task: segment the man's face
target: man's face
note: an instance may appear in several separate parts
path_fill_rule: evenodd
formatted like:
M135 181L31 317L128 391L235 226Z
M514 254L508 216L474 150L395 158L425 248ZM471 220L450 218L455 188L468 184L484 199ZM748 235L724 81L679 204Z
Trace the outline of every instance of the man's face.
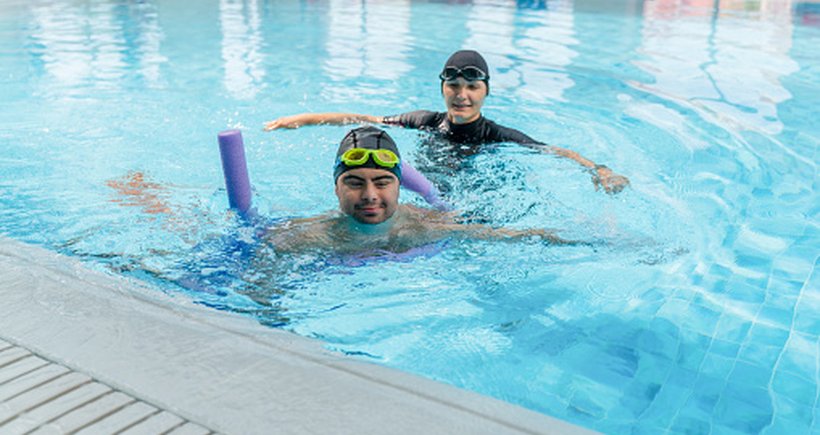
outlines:
M452 80L445 81L442 85L442 90L450 121L456 124L464 124L472 122L476 120L480 117L480 111L487 93L487 87L485 82L481 81L469 81L459 76Z
M399 188L399 180L394 174L386 170L370 168L357 168L345 172L337 178L335 191L338 198L341 211L360 222L370 224L376 224L384 222L394 214L398 206Z

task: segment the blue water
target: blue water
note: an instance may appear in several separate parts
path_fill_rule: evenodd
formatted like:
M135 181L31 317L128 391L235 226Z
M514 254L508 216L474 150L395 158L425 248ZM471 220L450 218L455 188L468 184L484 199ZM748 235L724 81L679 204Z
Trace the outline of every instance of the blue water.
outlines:
M150 281L163 291L326 341L333 349L479 392L607 433L820 433L820 287L816 273L819 242L817 180L820 86L820 7L810 2L553 1L395 2L307 1L212 1L66 2L0 0L0 234L82 258L94 267ZM334 149L345 128L319 127L263 134L262 124L279 116L306 111L346 111L385 115L417 109L442 110L436 74L447 54L463 47L483 51L492 69L492 93L484 107L486 116L544 141L568 147L631 178L632 187L616 196L598 192L577 164L512 145L499 145L467 160L462 172L430 174L436 182L453 186L449 199L465 214L497 226L554 228L567 237L610 240L608 247L547 247L534 243L453 242L437 255L359 265L329 264L320 253L280 259L264 248L250 261L236 261L220 242L244 230L226 207L215 134L226 128L243 128L256 203L264 216L275 218L311 216L334 208L331 169ZM424 160L419 132L394 129L390 131L410 161ZM142 197L123 195L110 187L144 173ZM406 201L422 204L411 192L402 192Z

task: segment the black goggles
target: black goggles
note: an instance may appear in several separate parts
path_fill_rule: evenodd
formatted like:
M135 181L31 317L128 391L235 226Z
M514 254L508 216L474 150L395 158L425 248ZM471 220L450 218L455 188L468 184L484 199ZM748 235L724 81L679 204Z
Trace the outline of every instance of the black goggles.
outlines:
M440 80L447 81L453 80L460 76L468 81L474 81L487 80L489 77L487 73L476 67L470 66L460 69L456 67L448 66L443 69L439 76Z

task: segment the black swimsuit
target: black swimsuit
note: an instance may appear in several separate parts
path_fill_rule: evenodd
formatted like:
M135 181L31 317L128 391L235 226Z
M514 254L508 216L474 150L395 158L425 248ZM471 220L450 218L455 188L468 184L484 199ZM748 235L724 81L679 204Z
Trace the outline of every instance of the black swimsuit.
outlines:
M449 121L446 112L436 112L420 110L391 116L384 116L382 123L389 125L394 125L432 132L454 144L467 144L475 146L482 144L505 142L510 142L528 145L546 145L533 139L520 131L510 128L501 126L492 121L487 119L482 115L479 119L468 124L454 124Z
M546 145L517 130L501 126L481 116L475 121L468 124L454 124L449 121L447 113L420 110L391 116L384 117L382 121L384 124L416 129L431 133L431 137L420 142L416 162L418 169L431 178L443 193L451 192L454 182L467 174L471 174L472 161L469 157L479 153L487 145L504 142L511 142L530 147L541 147ZM493 183L485 178L481 183L486 186Z

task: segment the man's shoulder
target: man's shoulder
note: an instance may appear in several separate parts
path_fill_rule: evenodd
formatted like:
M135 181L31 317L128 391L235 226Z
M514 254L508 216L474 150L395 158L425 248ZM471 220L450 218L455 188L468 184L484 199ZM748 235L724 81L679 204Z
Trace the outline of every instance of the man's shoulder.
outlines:
M332 226L341 220L344 215L336 211L331 211L316 216L301 218L292 218L279 220L265 230L268 235L277 234L289 234L293 235L300 234L311 233L319 231L325 231Z
M410 204L402 204L399 206L402 219L405 223L414 223L421 224L425 226L430 226L426 224L439 224L453 221L454 212L445 212L433 209L417 206Z
M410 204L399 204L399 211L402 218L417 219L424 216L425 213L430 210L421 207Z

